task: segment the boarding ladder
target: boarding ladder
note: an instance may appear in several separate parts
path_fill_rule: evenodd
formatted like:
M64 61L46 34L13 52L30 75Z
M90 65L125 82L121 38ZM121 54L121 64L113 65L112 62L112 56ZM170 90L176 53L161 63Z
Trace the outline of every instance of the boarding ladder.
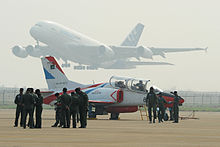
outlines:
M145 120L144 119L145 116L147 121L148 119L148 113L146 105L141 105L143 106L139 106L139 108L141 120Z

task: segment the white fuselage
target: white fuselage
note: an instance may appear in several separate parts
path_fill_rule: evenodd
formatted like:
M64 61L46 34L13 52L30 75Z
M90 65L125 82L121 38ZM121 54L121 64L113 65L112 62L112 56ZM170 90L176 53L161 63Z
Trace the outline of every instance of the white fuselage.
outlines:
M90 64L97 63L97 60L100 60L100 62L105 61L109 59L110 60L114 54L113 50L109 47L97 41L77 32L69 29L62 25L52 22L47 21L43 21L38 23L30 29L30 33L32 37L36 39L36 40L48 45L50 48L63 57L63 59L70 60L74 62L79 63ZM101 56L96 56L99 55ZM93 60L95 59L96 61Z

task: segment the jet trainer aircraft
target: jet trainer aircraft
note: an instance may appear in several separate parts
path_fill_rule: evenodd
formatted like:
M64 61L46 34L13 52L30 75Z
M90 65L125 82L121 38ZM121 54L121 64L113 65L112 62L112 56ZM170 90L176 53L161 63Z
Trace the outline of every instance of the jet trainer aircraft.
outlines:
M146 98L149 80L142 80L131 78L120 77L112 76L108 83L101 83L90 85L84 85L76 82L70 81L68 79L61 68L56 61L55 58L50 56L51 57L47 57L41 58L44 72L49 91L45 92L41 92L44 98L43 100L44 104L54 105L56 98L54 94L58 92L58 93L62 94L62 90L65 86L68 90L68 94L74 91L75 88L80 87L84 92L88 94L89 100L89 117L93 118L97 115L103 115L111 113L111 119L118 119L119 113L126 113L135 112L138 110L138 106L142 106L147 103L145 101ZM163 96L168 102L173 101L174 97L171 95L163 92L158 88L157 89L154 85L156 92L162 92ZM165 106L168 107L172 107L172 103L170 103ZM184 101L182 98L180 102L181 105ZM94 112L92 108L95 108Z
M74 30L72 30L62 25L49 21L41 21L36 24L30 29L30 33L32 37L37 41L37 45L29 45L25 47L19 46L13 46L12 51L16 56L21 58L25 58L29 55L37 58L44 57L50 55L56 57L57 59L61 59L66 62L61 67L70 67L68 60L79 64L79 66L74 66L74 69L80 70L87 69L96 69L100 68L109 69L129 69L136 68L137 65L173 65L165 62L144 62L139 60L142 58L149 59L153 59L153 55L159 55L165 58L165 53L174 52L194 51L201 50L206 50L203 48L158 48L141 46L137 46L139 40L145 26L141 24L137 24L135 28L131 31L124 41L119 46L115 45L107 45L103 43L88 37ZM135 57L138 60L130 60ZM40 45L41 42L45 45Z

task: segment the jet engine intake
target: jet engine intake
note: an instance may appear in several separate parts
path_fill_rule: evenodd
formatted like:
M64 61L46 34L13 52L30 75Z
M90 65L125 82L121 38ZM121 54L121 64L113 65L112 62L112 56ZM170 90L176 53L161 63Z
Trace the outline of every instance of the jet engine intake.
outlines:
M18 57L22 58L26 58L28 55L27 51L25 50L26 49L21 46L17 45L18 46L14 46L12 49L13 54Z
M109 47L104 45L100 45L102 46L99 46L99 53L101 57L112 57L114 55L114 51Z
M27 52L30 56L36 57L40 57L42 53L39 48L37 48L32 45L29 45L25 48Z

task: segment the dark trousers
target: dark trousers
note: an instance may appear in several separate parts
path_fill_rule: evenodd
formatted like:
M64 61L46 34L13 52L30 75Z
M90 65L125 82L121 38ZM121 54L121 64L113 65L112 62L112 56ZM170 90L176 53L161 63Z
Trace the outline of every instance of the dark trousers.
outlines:
M66 109L62 109L62 115L61 113L62 117L63 127L68 127L69 129L70 125L70 110Z
M56 112L55 117L56 121L54 125L55 126L57 126L59 123L61 127L63 123L62 124L62 120L61 109L59 108L60 109L56 109Z
M85 109L79 109L80 119L80 124L81 126L79 127L86 128L87 124L87 110Z
M163 106L159 106L158 117L159 122L162 122L160 121L164 120L165 111L165 107Z
M29 127L32 128L34 127L33 122L33 109L32 108L30 109L25 109L24 107L23 116L23 128L26 128L26 123L27 115L29 115Z
M72 127L75 128L76 128L77 120L77 111L71 111L70 115L72 118Z
M18 120L20 115L20 116L20 126L23 126L22 119L23 118L23 107L19 105L17 105L17 107L16 107L16 115L15 115L15 121L14 124L15 126L18 126ZM20 116L21 115L21 116Z
M173 120L173 108L169 108L170 116L170 120Z
M149 105L148 107L148 111L150 123L152 120L152 107L153 109L153 118L155 121L156 117L156 105Z
M178 105L174 105L173 108L173 112L174 122L178 123L179 117L179 109Z
M34 115L35 105L32 109L32 114L33 118L32 116L33 120L32 119L33 126L35 126L34 123ZM28 125L30 128L30 118L29 116Z
M36 106L35 109L36 110L35 113L35 117L36 121L35 128L41 128L42 122L42 118L41 117L43 108L41 107L43 106Z

